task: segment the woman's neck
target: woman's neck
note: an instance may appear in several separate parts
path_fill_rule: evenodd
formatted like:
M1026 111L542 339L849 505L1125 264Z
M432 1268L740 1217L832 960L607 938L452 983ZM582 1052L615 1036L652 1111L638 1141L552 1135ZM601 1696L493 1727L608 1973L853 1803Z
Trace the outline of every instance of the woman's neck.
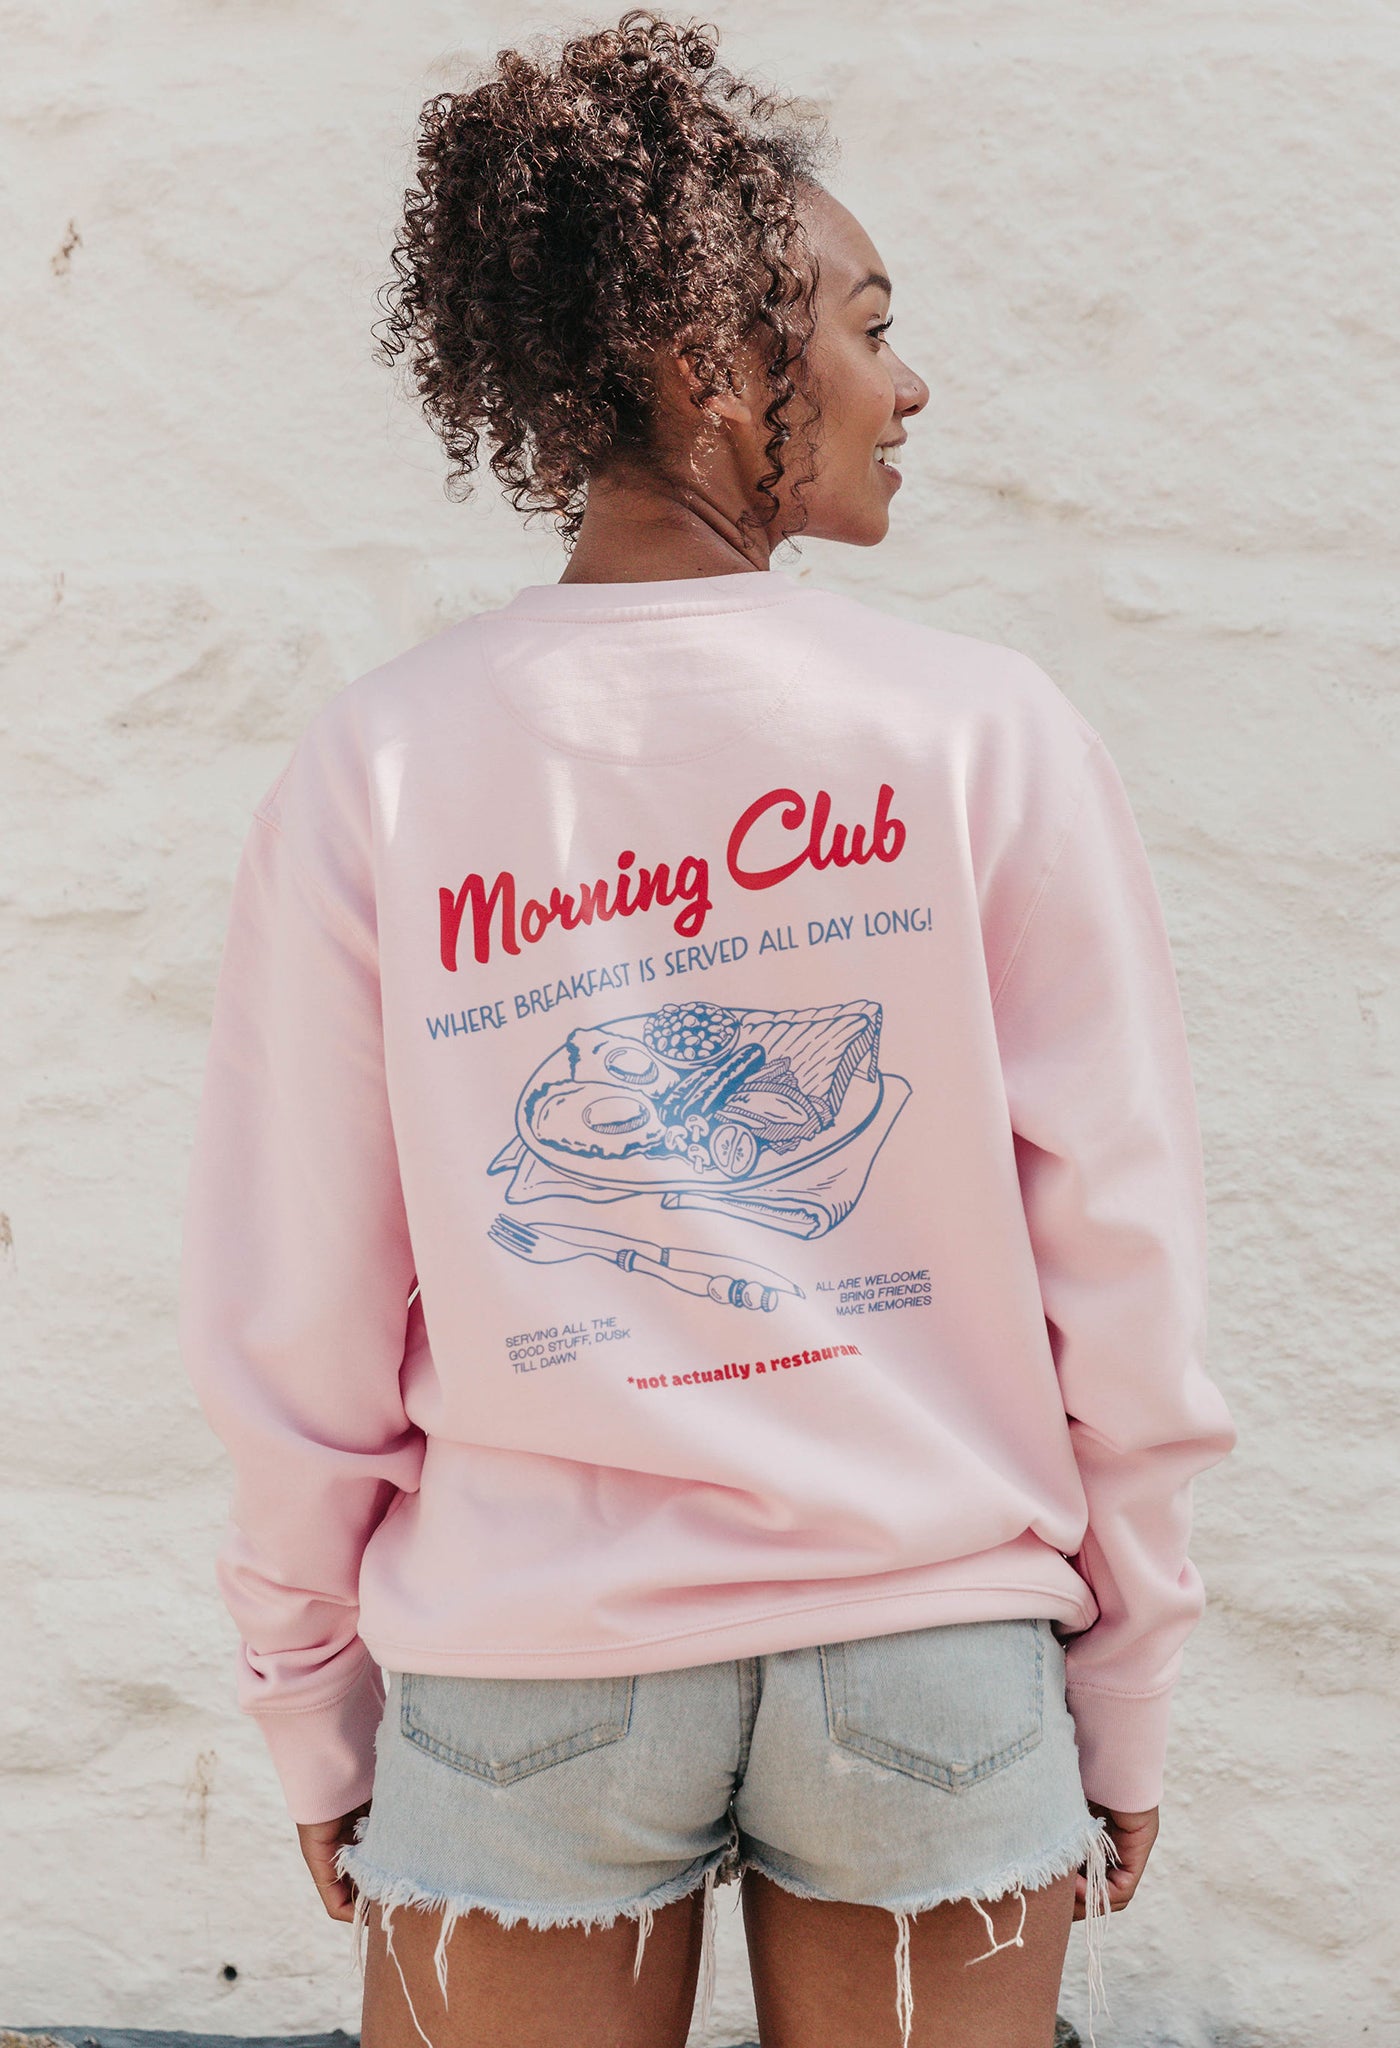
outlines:
M727 493L702 487L678 492L641 479L619 483L597 478L590 487L582 523L561 582L640 582L768 570L771 551L769 535L749 527L742 530L722 501Z

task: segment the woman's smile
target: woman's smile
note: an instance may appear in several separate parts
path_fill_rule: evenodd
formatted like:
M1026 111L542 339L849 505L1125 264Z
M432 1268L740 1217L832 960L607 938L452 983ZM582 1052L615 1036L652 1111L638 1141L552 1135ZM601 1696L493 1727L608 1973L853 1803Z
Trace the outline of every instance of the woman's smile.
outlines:
M877 445L874 457L875 465L881 468L883 474L892 481L893 488L897 489L902 481L900 464L903 436L900 441Z

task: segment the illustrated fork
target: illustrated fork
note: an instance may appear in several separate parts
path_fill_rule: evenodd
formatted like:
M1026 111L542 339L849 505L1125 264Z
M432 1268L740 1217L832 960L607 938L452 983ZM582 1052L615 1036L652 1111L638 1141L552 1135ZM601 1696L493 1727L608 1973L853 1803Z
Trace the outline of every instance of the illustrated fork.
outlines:
M644 1273L691 1295L703 1296L728 1305L764 1311L775 1310L784 1293L801 1294L791 1282L775 1286L751 1278L700 1266L690 1267L674 1263L672 1248L644 1246L619 1235L600 1231L584 1233L584 1227L527 1223L498 1213L486 1231L492 1242L533 1264L553 1264L584 1257L598 1257L624 1271ZM701 1254L690 1252L686 1256L699 1259Z

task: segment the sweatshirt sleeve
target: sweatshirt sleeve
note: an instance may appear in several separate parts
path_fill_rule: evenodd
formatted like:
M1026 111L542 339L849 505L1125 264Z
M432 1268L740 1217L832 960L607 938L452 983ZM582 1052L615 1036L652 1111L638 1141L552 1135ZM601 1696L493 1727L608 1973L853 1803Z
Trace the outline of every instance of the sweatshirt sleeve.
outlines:
M993 998L1022 1195L1054 1357L1087 1506L1087 1528L1074 1564L1095 1595L1099 1618L1067 1644L1067 1683L1087 1797L1118 1810L1145 1810L1160 1802L1170 1703L1185 1640L1204 1609L1203 1584L1187 1553L1193 1476L1223 1458L1236 1440L1225 1402L1206 1373L1207 1259L1203 1163L1184 1021L1163 914L1127 793L1101 738L1085 749L1079 794Z
M399 1492L417 1487L423 1440L403 1409L399 1381L414 1272L386 1093L371 895L337 886L345 853L326 861L328 880L314 880L276 821L260 806L240 854L218 980L186 1198L180 1289L180 1351L204 1413L230 1455L235 1484L216 1569L219 1590L239 1632L235 1699L259 1723L294 1821L336 1819L370 1796L375 1732L384 1699L383 1677L358 1634L358 1574L363 1547Z

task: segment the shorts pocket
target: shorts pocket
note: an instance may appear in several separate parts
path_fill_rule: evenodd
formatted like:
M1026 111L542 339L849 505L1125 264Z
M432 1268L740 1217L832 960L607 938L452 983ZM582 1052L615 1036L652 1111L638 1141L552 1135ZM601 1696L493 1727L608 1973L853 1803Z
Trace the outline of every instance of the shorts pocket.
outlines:
M400 1730L405 1738L444 1764L495 1785L507 1784L623 1738L630 1724L634 1683L632 1676L549 1679L490 1678L405 1672L401 1674Z
M1043 1729L1045 1636L1050 1624L1033 1619L941 1625L819 1647L829 1737L837 1744L872 1761L957 1793L1007 1766L1041 1743Z

